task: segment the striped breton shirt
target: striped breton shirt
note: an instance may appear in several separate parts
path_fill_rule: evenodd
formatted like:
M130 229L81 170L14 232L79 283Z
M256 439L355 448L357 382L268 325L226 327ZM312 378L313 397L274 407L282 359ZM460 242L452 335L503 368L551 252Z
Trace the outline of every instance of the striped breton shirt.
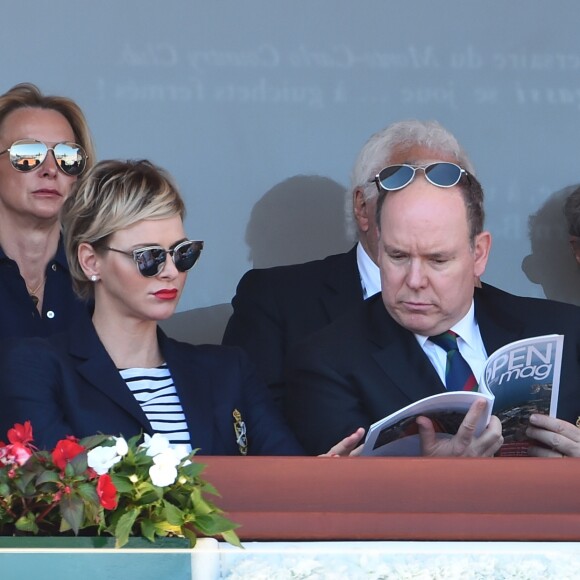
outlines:
M153 432L164 434L171 444L177 444L186 445L191 451L191 444L190 435L183 410L168 366L165 363L155 368L131 368L119 370L121 376L143 410L151 425Z

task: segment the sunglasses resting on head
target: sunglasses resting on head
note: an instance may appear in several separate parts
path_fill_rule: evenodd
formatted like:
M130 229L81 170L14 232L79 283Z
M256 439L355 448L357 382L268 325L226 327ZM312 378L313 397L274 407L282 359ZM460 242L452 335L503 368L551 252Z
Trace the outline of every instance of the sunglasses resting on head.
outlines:
M122 254L132 258L136 265L140 274L145 277L156 277L163 269L167 259L167 253L171 256L177 270L181 272L185 272L191 269L195 265L199 258L204 245L204 241L194 240L186 240L177 243L173 248L167 250L161 246L153 245L135 249L131 251L127 251L105 246L104 249Z
M72 142L63 142L55 144L53 147L49 147L43 142L32 139L24 139L16 141L8 148L0 152L0 154L9 153L10 162L13 168L20 172L30 172L35 170L43 164L47 157L49 151L52 151L57 165L62 172L69 176L79 176L84 170L86 166L87 154L81 146Z
M375 183L379 191L397 191L409 185L414 179L418 170L423 171L426 179L433 185L444 188L449 188L455 186L460 180L463 174L468 175L467 171L454 163L446 162L435 162L424 166L417 166L406 164L399 164L388 166L380 171L374 178L369 180L369 183Z

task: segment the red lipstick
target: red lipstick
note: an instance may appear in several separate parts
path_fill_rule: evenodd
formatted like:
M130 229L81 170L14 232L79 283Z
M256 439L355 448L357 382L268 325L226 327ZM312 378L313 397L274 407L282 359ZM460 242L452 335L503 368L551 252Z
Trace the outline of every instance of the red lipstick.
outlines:
M164 300L173 300L177 297L178 291L177 289L163 289L154 293L154 296L159 299Z

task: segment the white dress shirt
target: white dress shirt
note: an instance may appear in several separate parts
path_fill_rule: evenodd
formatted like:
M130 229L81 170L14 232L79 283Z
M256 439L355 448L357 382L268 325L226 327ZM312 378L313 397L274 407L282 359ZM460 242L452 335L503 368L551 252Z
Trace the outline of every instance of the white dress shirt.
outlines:
M473 301L467 314L456 324L450 329L458 335L457 342L459 351L470 367L478 383L480 383L485 363L487 359L487 355L477 322L474 315L474 305ZM442 381L445 385L445 374L447 359L447 353L443 348L430 341L429 337L415 334L417 341L428 357Z
M357 263L363 291L363 298L366 299L381 291L380 271L378 267L368 255L360 242L357 245Z

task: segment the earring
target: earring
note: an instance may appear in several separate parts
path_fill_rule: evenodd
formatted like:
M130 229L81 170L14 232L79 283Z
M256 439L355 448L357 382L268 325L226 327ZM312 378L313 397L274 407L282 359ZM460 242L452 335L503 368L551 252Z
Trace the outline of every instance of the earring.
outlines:
M90 280L93 282L97 282L98 280L98 276L94 274L90 277Z

